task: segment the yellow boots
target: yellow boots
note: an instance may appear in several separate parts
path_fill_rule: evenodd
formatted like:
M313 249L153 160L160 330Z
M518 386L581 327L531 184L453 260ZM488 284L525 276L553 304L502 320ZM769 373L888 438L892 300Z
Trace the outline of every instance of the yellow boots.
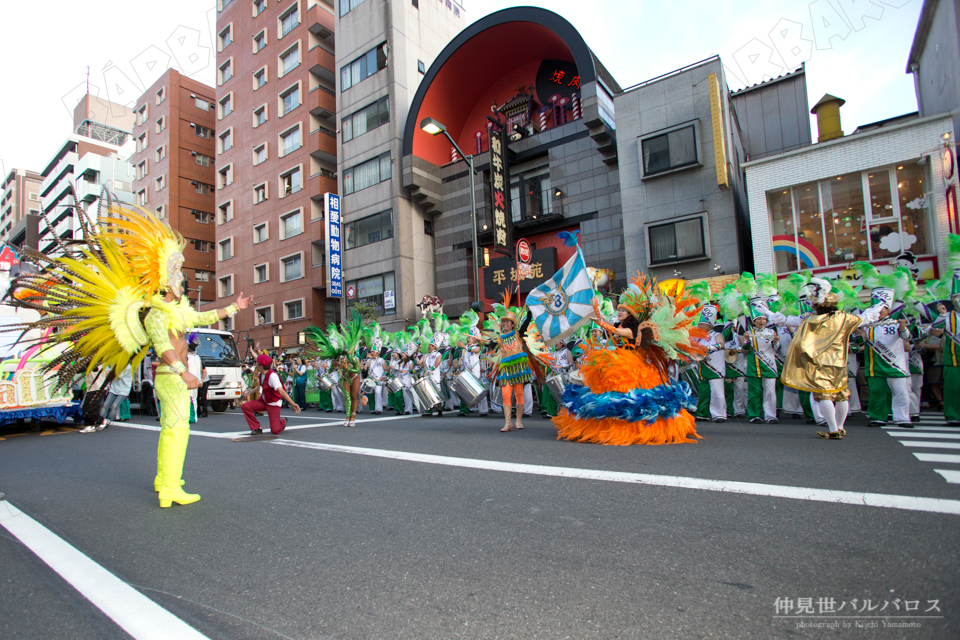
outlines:
M199 501L201 497L199 494L189 494L180 489L183 483L181 479L183 467L189 436L189 428L162 429L158 451L158 465L160 473L159 496L160 508L169 508L173 502L184 505Z

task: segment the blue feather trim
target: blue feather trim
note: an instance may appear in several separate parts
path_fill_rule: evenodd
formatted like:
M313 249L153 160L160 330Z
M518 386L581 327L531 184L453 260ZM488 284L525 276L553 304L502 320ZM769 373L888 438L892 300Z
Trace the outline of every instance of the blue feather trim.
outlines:
M609 392L594 395L586 386L575 385L568 387L564 392L561 405L579 418L592 419L616 418L630 422L642 421L652 423L661 418L673 418L683 410L695 410L696 406L690 386L684 380L674 384L662 385L649 389L634 389L627 393Z

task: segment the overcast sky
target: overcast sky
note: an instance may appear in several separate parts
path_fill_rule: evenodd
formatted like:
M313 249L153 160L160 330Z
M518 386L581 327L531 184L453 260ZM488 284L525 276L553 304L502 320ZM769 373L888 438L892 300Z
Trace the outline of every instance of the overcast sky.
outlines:
M619 83L624 88L719 53L725 65L730 89L738 89L806 63L810 107L826 92L846 99L841 114L845 133L861 125L917 110L911 75L904 71L923 0L604 0L558 0L519 2L504 0L465 0L468 22L510 6L535 5L555 11L572 23ZM132 103L170 65L212 86L216 61L212 48L215 0L96 0L90 3L54 0L45 3L7 2L3 8L7 34L0 41L0 58L6 62L5 98L0 105L0 169L4 173L15 167L41 171L72 128L72 109L85 91L86 69L89 64L91 92L120 103Z

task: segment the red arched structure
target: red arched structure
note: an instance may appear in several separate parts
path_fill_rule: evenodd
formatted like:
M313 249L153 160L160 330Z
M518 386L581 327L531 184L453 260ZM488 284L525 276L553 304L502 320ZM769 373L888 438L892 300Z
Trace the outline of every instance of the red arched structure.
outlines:
M403 155L415 155L440 166L450 161L450 144L443 135L432 136L418 128L422 118L430 117L444 124L450 134L466 154L474 153L476 131L486 132L486 117L494 100L500 105L513 98L521 85L534 86L540 62L547 60L560 60L575 64L579 73L581 86L597 79L593 55L575 28L558 14L539 8L521 7L497 12L478 21L459 34L441 53L430 67L412 102L405 127ZM542 104L545 97L537 97Z

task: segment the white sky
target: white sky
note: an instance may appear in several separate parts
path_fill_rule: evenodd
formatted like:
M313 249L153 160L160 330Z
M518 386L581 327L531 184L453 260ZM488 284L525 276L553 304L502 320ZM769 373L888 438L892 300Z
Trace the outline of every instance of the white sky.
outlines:
M845 133L857 126L917 110L911 75L904 71L923 0L528 0L464 0L469 22L509 6L532 5L550 9L570 21L623 88L719 53L725 65L731 90L760 81L764 72L777 74L806 60L810 107L826 92L847 100L841 112ZM170 65L212 86L215 68L213 50L214 0L97 0L91 3L55 0L46 3L8 2L3 9L7 33L0 41L0 59L6 61L6 87L17 87L0 104L0 176L15 167L41 171L72 128L72 111L84 90L87 64L90 68L91 92L120 103L131 103ZM777 40L784 38L791 44L779 46L791 60L785 64L773 53L778 68L763 66L775 49L770 33Z

